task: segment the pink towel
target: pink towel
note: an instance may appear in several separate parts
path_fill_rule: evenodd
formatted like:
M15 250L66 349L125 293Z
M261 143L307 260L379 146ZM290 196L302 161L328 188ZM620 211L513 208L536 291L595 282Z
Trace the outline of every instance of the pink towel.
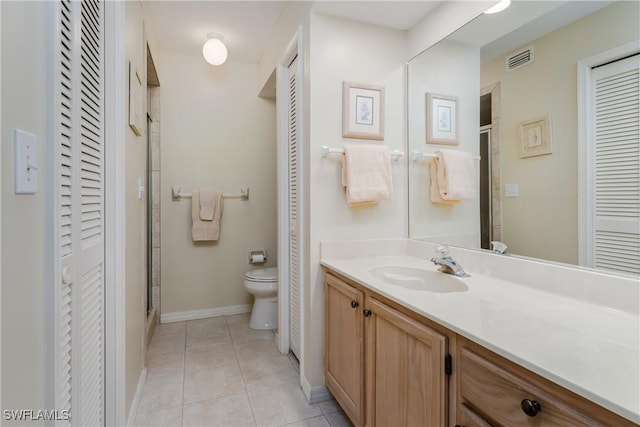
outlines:
M371 145L347 145L345 149L345 154L343 158L343 186L347 187L346 194L347 202L350 207L373 204L392 198L393 191L391 165L389 152L387 146Z
M438 158L434 163L436 167L437 181L441 198L446 201L459 200L471 200L475 199L477 195L476 186L476 181L475 162L473 156L467 152L455 150L441 150L436 152Z
M430 176L431 180L430 191L430 198L432 203L449 204L459 204L461 200L445 200L441 197L440 192L440 186L438 181L437 172L438 165L439 161L438 157L434 157L430 163Z

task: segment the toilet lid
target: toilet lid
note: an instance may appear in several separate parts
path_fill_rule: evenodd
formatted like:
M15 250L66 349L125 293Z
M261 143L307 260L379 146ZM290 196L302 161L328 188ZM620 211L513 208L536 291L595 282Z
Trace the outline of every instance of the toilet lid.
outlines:
M245 278L251 281L258 282L272 282L277 280L277 267L271 267L269 268L264 268L252 270L245 274Z

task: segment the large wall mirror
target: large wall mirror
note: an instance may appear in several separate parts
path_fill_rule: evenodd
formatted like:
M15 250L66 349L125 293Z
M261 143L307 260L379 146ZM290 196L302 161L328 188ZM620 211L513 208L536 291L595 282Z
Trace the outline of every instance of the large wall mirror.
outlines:
M410 61L408 70L409 237L471 248L488 249L491 240L503 241L511 254L588 267L602 268L640 275L640 144L638 91L640 54L640 1L574 1L562 2L516 1L505 11L495 15L482 15ZM430 199L430 154L443 149L465 150L476 156L475 170L479 191L476 199L451 205L432 203ZM426 124L432 111L427 104L428 94L456 98L457 145L429 144Z

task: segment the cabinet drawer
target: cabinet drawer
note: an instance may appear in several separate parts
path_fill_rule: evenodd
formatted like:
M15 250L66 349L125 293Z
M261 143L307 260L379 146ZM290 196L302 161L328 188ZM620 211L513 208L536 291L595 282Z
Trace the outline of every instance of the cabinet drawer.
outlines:
M563 401L561 396L532 384L523 378L508 371L467 348L462 348L460 352L460 385L461 409L467 405L491 424L507 426L564 426L568 427L587 426L591 427L606 425L587 416Z

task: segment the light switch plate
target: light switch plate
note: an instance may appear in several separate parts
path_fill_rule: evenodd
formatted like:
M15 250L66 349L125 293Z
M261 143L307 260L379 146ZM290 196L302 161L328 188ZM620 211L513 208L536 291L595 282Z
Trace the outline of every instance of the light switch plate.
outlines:
M14 192L17 194L35 194L37 190L37 181L38 177L37 172L37 140L36 135L29 133L19 129L14 129Z
M517 198L519 194L519 191L518 184L505 184L505 197L510 197Z

